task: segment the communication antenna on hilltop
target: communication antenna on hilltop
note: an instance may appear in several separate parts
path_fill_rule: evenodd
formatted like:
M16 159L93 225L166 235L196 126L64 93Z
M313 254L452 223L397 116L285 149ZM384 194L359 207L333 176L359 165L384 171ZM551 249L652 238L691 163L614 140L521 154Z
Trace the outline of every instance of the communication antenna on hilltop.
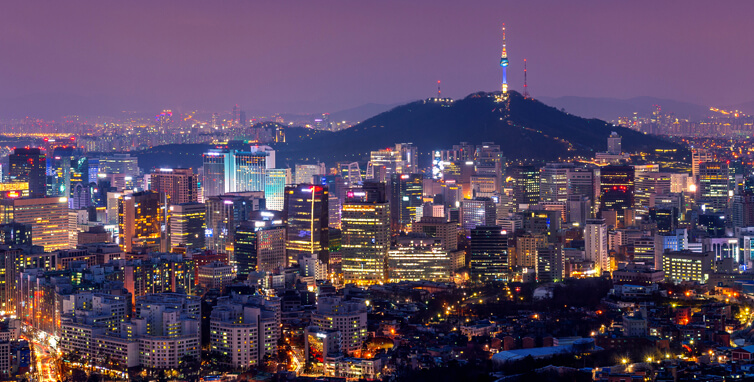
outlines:
M524 59L524 87L523 85L524 90L523 95L526 99L530 98L528 90L527 79L527 61L528 60Z
M437 98L440 99L441 99L441 89L440 84L441 86L441 82L439 79L437 82Z

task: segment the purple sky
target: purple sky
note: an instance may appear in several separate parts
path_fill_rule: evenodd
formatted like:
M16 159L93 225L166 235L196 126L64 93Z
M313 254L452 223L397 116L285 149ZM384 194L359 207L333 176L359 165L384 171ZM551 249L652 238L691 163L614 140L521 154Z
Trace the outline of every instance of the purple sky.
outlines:
M445 95L458 98L479 90L491 91L499 88L500 25L504 21L508 27L509 81L513 89L522 89L524 57L528 59L530 92L535 96L560 96L567 95L626 98L647 95L705 104L726 105L754 101L754 33L751 29L754 1L506 1L458 0L364 1L179 1L3 1L0 5L0 98L49 93L120 97L156 107L230 108L235 102L247 110L261 112L295 112L334 111L371 102L393 103L433 96L439 78Z

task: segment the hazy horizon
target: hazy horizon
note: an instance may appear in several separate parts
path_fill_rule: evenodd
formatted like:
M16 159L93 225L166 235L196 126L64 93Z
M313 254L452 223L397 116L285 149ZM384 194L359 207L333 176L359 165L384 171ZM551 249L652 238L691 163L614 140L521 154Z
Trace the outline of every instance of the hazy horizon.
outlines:
M0 14L0 65L0 101L46 99L62 110L78 102L97 107L153 112L162 108L228 110L236 103L249 113L311 113L340 111L370 103L393 104L435 96L437 79L442 81L442 94L456 99L477 91L494 91L499 88L500 72L501 23L506 22L510 64L508 78L512 90L522 90L524 57L528 60L528 87L535 98L571 96L626 99L647 96L705 105L734 105L754 101L750 87L754 74L747 68L754 56L754 36L747 31L747 17L754 9L754 3L739 1L716 4L692 1L610 3L595 1L556 2L476 1L470 4L450 1L383 2L373 3L336 1L271 3L232 1L218 3L177 1L143 2L3 2Z

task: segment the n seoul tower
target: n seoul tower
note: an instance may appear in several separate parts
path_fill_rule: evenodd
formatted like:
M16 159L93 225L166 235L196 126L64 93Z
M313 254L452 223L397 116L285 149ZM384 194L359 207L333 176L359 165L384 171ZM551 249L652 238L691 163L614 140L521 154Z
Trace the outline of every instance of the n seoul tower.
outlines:
M501 88L504 98L507 94L508 89L507 78L507 66L509 65L509 61L507 55L505 33L505 26L504 22L502 27L503 37L502 52L501 54L500 65L502 68L502 81Z

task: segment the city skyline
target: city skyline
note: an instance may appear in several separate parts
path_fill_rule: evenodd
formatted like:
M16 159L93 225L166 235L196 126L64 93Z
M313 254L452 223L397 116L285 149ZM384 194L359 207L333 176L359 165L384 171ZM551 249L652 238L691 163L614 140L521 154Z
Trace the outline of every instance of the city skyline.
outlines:
M638 96L652 96L714 106L729 106L754 101L746 85L752 80L746 66L754 54L744 18L754 6L740 1L722 6L699 2L609 4L592 1L561 3L544 1L533 4L479 1L471 5L448 2L384 2L373 4L329 1L315 4L298 2L293 6L247 2L193 3L178 8L174 2L113 4L88 2L62 5L50 2L6 3L0 19L0 51L4 52L6 71L0 75L0 99L42 99L54 104L75 96L125 110L151 111L165 107L189 109L225 109L235 103L251 113L298 112L332 112L371 103L393 104L436 95L437 80L441 80L442 94L456 99L477 91L491 91L499 88L500 27L505 21L510 61L508 77L511 90L523 90L523 59L528 59L528 85L533 97L575 96L628 98Z

